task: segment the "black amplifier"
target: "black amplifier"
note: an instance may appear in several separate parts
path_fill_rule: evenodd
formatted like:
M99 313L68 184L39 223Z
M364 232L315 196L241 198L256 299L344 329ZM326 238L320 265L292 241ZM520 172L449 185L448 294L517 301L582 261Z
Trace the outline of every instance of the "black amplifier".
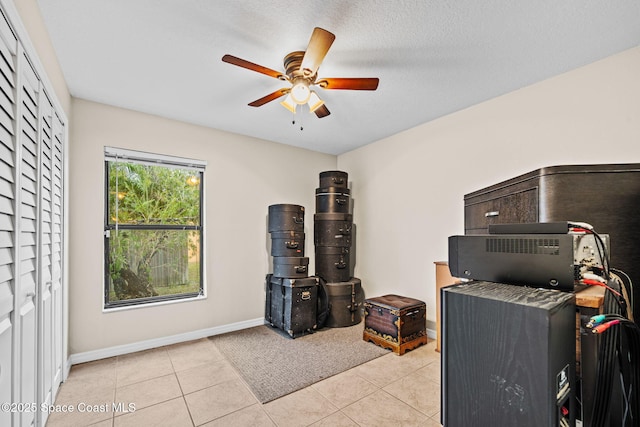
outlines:
M536 287L573 291L576 282L582 278L582 274L603 268L603 251L593 234L575 233L565 234L502 234L449 236L449 269L453 277ZM600 235L605 245L608 253L608 235Z

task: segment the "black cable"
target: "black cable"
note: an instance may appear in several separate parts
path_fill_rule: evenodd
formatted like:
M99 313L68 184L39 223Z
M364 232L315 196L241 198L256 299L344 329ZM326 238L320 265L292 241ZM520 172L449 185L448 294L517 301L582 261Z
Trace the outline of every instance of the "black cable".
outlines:
M592 230L590 231L594 236L596 240L598 252L602 261L603 265L603 270L605 274L604 278L609 281L610 277L610 263L609 254L607 250L603 240L599 234Z
M603 240L596 232L592 230L596 240L596 245L603 264L603 271L608 286L621 294L619 298L612 292L605 293L605 313L610 313L607 318L617 319L620 323L614 326L603 338L600 345L595 394L595 402L592 414L592 427L601 427L608 425L609 417L611 413L611 393L614 381L618 377L622 391L623 403L621 419L623 426L640 427L640 397L638 393L640 386L640 327L635 323L627 318L627 307L634 308L633 293L633 284L631 279L624 271L610 268L610 258ZM611 280L611 270L623 275L627 280L626 284L622 277L616 276L615 280ZM623 286L630 300L627 305L624 297Z
M635 322L629 322L624 324L625 328L624 329L627 335L627 340L629 344L628 349L628 360L631 370L631 377L630 379L632 395L630 397L633 419L633 425L636 426L640 425L640 396L638 393L640 390L640 328Z
M640 388L640 326L620 313L613 311L618 307L613 303L615 299L612 293L606 293L604 307L606 314L593 317L587 327L594 327L593 332L603 333L599 350L599 356L593 409L592 414L592 427L617 427L609 423L610 416L615 414L612 410L619 410L621 427L640 427L640 399L638 395ZM615 390L616 380L621 389L622 405L612 408L611 395ZM624 286L621 279L609 281L612 288Z
M592 427L605 427L609 418L610 410L611 396L615 371L615 362L620 332L619 328L615 327L610 329L607 333L602 335L599 349L596 382L595 389L594 402L591 419L592 423ZM618 306L618 302L613 293L607 292L604 299L604 309L605 313L619 314L620 307ZM609 286L615 285L611 282Z
M624 407L622 419L624 426L630 425L635 426L640 425L640 400L637 396L637 391L640 384L640 366L638 363L638 352L640 349L640 328L633 322L627 320L619 324L622 331L620 342L619 356L620 370L620 375L625 407Z
M631 307L632 311L635 307L633 282L629 275L623 271L615 268L609 269L616 274L619 275L620 279L625 287L627 291L627 295L629 296L629 302L628 307ZM635 312L633 318L635 319Z
M625 334L622 333L618 342L618 351L617 358L619 367L619 371L618 375L622 399L621 404L622 404L621 411L621 427L626 427L631 424L627 424L633 416L632 408L630 408L629 391L630 387L632 387L628 380L630 376L629 367L625 360L626 350L627 346L625 342ZM622 329L618 324L615 329Z
M594 236L596 240L596 245L601 261L602 259L604 277L607 281L610 288L612 283L611 276L610 257L609 253L603 240L599 234L593 230L589 230ZM620 308L620 312L623 316L627 316L627 305L623 297L615 298ZM622 291L621 287L623 286L622 281L616 281L614 282L620 285L620 289L615 289L618 293L622 295Z

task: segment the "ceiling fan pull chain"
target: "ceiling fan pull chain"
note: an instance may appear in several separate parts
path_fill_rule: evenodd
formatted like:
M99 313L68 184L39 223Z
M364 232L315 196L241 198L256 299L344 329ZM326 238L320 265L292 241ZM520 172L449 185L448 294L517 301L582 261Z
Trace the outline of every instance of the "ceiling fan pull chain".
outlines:
M294 125L295 127L296 123L295 117L295 111L293 114L292 121L292 125ZM303 127L302 122L300 126L300 131L303 131ZM302 121L302 117L301 116L300 121Z

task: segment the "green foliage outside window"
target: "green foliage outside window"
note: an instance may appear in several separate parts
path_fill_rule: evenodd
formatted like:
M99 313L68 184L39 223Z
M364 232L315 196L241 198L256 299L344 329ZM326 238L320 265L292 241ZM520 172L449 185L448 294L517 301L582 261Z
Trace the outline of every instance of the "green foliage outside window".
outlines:
M199 294L201 288L200 247L201 225L201 171L120 161L107 161L108 184L106 228L108 232L108 291L105 296L107 303L143 298Z

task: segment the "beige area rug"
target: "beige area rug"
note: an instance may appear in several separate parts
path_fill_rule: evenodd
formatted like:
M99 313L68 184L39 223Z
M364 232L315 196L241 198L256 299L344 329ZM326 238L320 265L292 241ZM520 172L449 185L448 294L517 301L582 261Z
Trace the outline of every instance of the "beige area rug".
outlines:
M362 340L364 321L357 325L343 328L325 328L312 334L292 339L278 329L265 325L211 337L214 344L235 367L258 399L263 403L271 401L376 358L389 353L389 351Z

